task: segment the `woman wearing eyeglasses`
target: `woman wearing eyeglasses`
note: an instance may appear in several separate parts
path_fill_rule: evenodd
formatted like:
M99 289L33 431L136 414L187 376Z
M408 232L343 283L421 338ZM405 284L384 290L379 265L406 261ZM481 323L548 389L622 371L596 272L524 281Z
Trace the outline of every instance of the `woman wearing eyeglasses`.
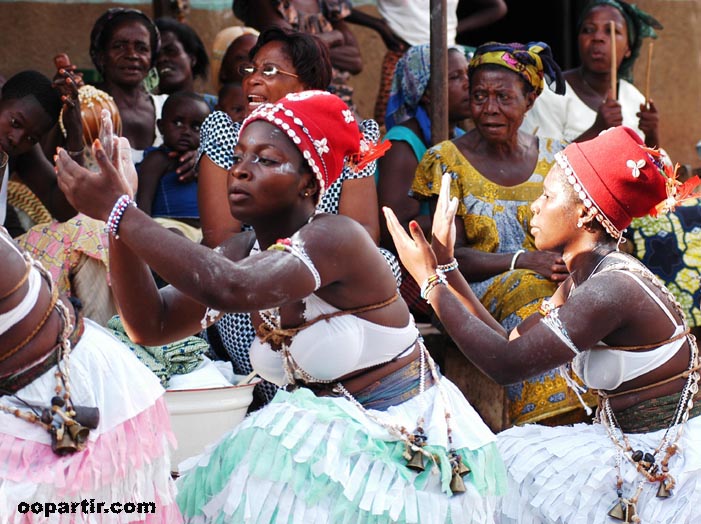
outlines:
M328 48L317 37L304 33L273 27L262 32L250 53L250 63L241 67L247 115L263 103L273 103L288 94L311 89L325 90L329 84L332 72ZM233 150L238 141L239 123L234 123L226 113L215 111L204 122L201 131L198 192L198 201L204 244L213 247L242 230L242 224L231 216L227 195L227 172L233 163ZM346 215L363 225L375 242L379 242L379 226L377 196L374 184L375 161L357 173L345 168L342 175L328 190L318 204L318 210L328 213ZM233 361L236 373L247 374L251 372L248 350L255 334L248 314L226 315L209 330L210 343ZM375 142L379 136L379 128L374 120L366 120L360 124L366 139ZM399 271L395 257L388 252L383 251L398 277ZM258 402L264 402L275 393L270 386L264 396L256 395Z

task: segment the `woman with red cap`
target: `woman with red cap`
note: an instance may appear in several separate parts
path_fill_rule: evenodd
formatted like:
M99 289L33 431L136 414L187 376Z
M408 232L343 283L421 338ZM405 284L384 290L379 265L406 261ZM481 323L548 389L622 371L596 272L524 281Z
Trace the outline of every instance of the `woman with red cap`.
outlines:
M430 246L417 226L410 225L411 239L401 228L390 209L385 211L402 262L422 286L424 293L460 350L488 375L502 383L511 383L559 366L568 379L570 366L587 387L597 391L599 400L596 423L557 427L528 425L501 432L497 442L507 466L510 494L501 503L501 523L583 522L600 523L612 521L659 523L697 522L701 517L701 482L701 456L696 448L701 434L701 407L693 402L698 395L699 359L697 344L689 330L679 304L650 271L637 260L617 250L623 231L635 217L667 211L689 194L694 183L682 185L678 181L664 152L647 148L634 131L621 125L583 143L573 143L560 153L545 180L543 193L533 204L531 225L537 248L562 252L570 275L544 307L509 334L486 325L480 318L484 310L458 272L442 274L437 268L452 261L454 207L444 196L434 219L434 238Z
M492 434L454 385L441 376L423 345L404 301L399 297L393 274L364 227L348 217L317 212L318 199L340 174L347 157L358 170L377 153L363 139L351 110L337 97L325 91L303 91L259 107L243 122L229 175L229 198L232 214L255 229L235 236L213 251L161 228L134 206L119 175L99 147L96 152L103 176L88 172L60 151L58 161L62 189L82 212L106 220L110 230L110 260L113 284L125 326L134 342L159 345L197 332L217 319L221 311L250 313L258 335L250 350L253 367L266 379L282 387L271 403L253 413L198 460L180 470L178 503L189 522L323 523L352 522L436 522L445 523L494 522L495 498L501 491L505 473ZM157 290L147 264L173 286Z

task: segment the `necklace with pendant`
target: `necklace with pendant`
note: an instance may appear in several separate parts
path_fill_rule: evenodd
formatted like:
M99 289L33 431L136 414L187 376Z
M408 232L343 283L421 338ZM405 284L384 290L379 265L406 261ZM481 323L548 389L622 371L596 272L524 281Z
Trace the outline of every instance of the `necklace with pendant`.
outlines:
M587 80L583 73L581 67L578 71L579 76L584 84L589 89L591 93L596 94L596 96L601 98L603 104L606 100L606 95L604 95L602 99L601 97L602 97L601 93L594 88Z

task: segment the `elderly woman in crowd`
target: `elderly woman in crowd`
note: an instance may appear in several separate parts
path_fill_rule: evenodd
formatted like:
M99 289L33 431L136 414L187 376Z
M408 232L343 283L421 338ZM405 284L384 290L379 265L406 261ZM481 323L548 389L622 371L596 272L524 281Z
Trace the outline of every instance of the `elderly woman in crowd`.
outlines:
M435 199L441 188L443 174L451 173L451 194L458 198L456 256L456 266L469 282L484 306L505 329L510 330L537 309L543 299L553 293L557 284L567 277L567 269L559 252L535 249L530 227L530 204L541 194L544 177L555 161L555 154L564 147L563 141L538 137L518 131L524 117L544 88L544 79L561 93L563 87L562 78L548 46L544 43L516 44L488 43L477 48L469 66L470 110L474 128L461 137L441 143L428 150L418 167L412 190L416 198ZM585 416L575 396L569 393L565 382L554 370L536 379L507 387L508 405L508 422L512 424L543 421L569 421L558 417L575 412L577 417Z

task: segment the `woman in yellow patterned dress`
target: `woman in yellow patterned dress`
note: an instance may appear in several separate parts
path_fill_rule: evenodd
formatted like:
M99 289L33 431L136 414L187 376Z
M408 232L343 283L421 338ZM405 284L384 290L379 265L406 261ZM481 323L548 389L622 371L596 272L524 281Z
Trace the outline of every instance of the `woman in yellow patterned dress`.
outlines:
M418 167L412 189L414 197L435 199L439 193L442 175L450 172L452 180L451 195L458 198L456 258L461 271L484 306L507 331L512 330L525 318L537 310L543 298L551 296L559 282L566 278L567 272L560 254L536 250L529 228L530 205L542 192L543 179L555 161L554 155L566 145L558 140L541 138L518 131L523 118L543 89L544 77L559 93L563 88L561 73L546 44L538 42L526 45L490 43L478 47L469 66L471 109L475 127L465 135L439 144L428 150ZM557 424L583 419L586 415L577 398L554 369L536 378L507 387L508 425L535 422Z

